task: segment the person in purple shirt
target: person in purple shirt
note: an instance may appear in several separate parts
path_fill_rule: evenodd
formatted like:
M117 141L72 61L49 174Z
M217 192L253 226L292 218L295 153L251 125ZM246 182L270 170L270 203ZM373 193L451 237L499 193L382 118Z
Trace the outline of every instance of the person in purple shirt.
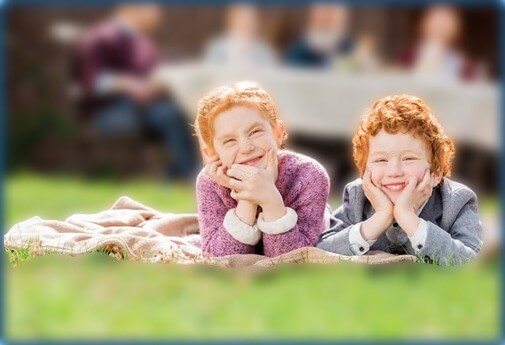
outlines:
M209 158L206 166L198 176L196 186L199 221L203 253L212 256L255 253L273 257L303 247L314 246L323 230L329 223L329 215L326 211L330 182L324 167L314 159L291 151L281 150L287 137L283 124L278 118L276 107L268 93L255 82L241 82L219 88L211 92L200 101L195 127L203 155Z
M171 161L167 172L170 176L181 177L190 177L195 173L196 165L195 149L183 114L167 93L156 87L150 81L150 75L160 61L159 53L148 36L153 33L160 24L161 14L159 7L153 4L120 5L114 12L111 18L97 25L87 32L78 44L74 72L78 84L82 92L82 106L85 114L89 114L92 125L100 134L111 135L146 130L161 136L166 148L170 153Z

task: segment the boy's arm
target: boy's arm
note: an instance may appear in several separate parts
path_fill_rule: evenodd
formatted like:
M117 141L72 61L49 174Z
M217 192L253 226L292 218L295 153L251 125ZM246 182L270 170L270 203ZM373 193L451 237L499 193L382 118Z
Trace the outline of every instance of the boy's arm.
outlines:
M367 220L356 219L355 214L362 214L366 198L361 188L361 184L357 185L354 181L345 187L343 197L343 204L332 214L332 219L335 224L328 230L321 235L317 247L327 251L347 256L358 255L362 255L368 252L372 244L375 243L376 238L390 225L389 221L376 214ZM362 233L362 227L366 227L369 229L377 229L377 237L364 239Z
M466 202L461 208L450 210L457 214L456 218L451 228L446 231L434 223L427 221L421 219L416 234L410 238L412 246L417 256L423 258L427 259L441 265L455 265L464 263L474 258L482 246L482 227L477 208L477 200L475 195L471 190L458 190L458 196L454 196L454 200L461 200L462 197Z

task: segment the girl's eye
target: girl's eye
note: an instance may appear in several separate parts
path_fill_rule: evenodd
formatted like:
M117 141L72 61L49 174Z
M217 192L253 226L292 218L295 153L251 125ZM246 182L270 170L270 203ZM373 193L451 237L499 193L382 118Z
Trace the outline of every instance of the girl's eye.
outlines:
M409 161L415 160L418 158L414 157L405 157L404 160Z
M387 162L387 160L383 158L378 158L380 159L376 159L372 162L377 163Z
M260 129L256 129L254 130L249 134L252 135L262 132L262 130Z
M223 143L224 145L235 142L235 139L226 139Z

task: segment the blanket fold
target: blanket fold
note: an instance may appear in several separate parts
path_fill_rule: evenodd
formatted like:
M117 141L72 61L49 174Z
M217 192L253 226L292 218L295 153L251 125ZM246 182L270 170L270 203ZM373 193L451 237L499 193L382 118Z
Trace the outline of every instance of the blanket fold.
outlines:
M50 220L34 217L13 226L4 236L4 246L6 250L15 249L29 249L31 255L43 255L49 253L58 253L76 255L104 250L116 257L148 262L161 262L185 264L208 264L226 267L240 267L251 266L268 267L285 263L331 263L346 261L373 264L380 264L403 261L416 261L416 257L409 255L397 255L381 252L372 252L362 257L351 257L330 253L314 247L304 247L273 258L252 254L242 255L238 254L221 257L208 257L201 253L197 214L179 214L163 213L142 204L126 196L121 196L110 209L94 214L76 214L69 217L64 221Z

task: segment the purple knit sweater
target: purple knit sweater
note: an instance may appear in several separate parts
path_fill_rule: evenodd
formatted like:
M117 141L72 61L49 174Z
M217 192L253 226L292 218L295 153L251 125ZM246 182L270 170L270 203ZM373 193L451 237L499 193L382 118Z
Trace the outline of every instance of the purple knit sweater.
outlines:
M263 254L259 250L258 246L245 244L233 238L223 226L223 221L227 211L237 206L237 201L230 197L230 189L220 186L202 171L197 178L197 197L200 231L202 239L202 249L204 253L213 256L223 256L233 254L257 253L272 257L306 246L314 246L325 227L324 216L330 185L329 178L323 166L315 160L309 157L289 151L279 151L278 155L279 167L279 172L276 186L283 198L285 206L293 209L298 215L297 224L289 231L274 235L262 233Z

